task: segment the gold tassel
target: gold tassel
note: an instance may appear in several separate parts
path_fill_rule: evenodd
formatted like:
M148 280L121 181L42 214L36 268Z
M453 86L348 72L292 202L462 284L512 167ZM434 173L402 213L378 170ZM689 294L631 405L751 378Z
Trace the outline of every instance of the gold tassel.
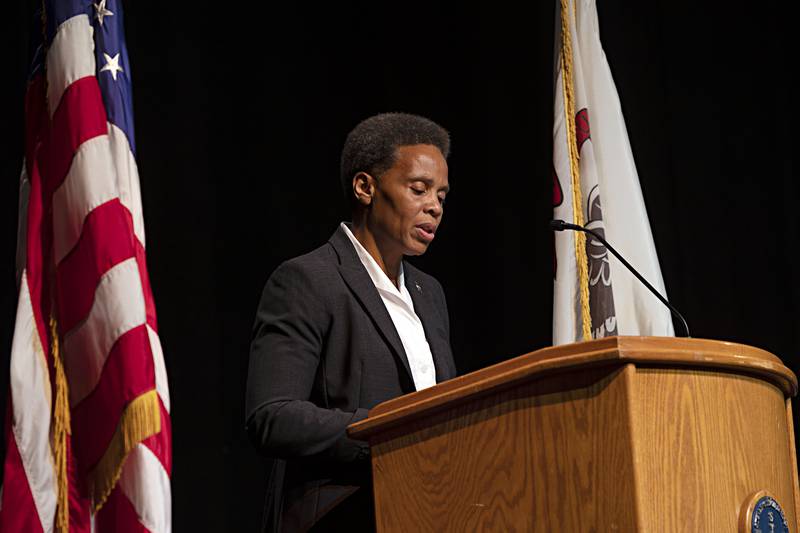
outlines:
M561 31L562 41L561 54L563 89L563 93L565 105L565 121L567 125L567 140L569 149L572 191L573 220L575 224L583 226L584 222L582 207L582 200L579 161L575 127L575 94L574 90L571 34L569 22L570 12L569 5L571 0L561 0ZM586 238L583 232L574 232L576 261L578 269L581 315L582 319L582 331L583 341L592 339L591 324L591 317L589 303L589 285L588 262L586 251Z
M54 406L52 438L57 477L58 494L55 529L62 532L69 532L69 485L67 469L67 438L71 434L70 423L70 410L68 400L68 385L63 366L58 337L57 324L55 318L51 317L49 321L52 347L51 352L54 364L56 392Z
M122 472L122 468L129 452L141 441L161 431L160 406L156 390L150 390L137 397L128 404L121 416L114 434L103 456L89 474L89 489L93 503L93 512L97 513L102 507L116 484Z

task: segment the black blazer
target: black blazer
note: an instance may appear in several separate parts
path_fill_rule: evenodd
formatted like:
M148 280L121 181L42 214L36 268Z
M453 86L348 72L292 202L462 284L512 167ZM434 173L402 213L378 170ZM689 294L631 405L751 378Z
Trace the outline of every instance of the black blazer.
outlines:
M400 338L375 286L344 231L340 227L323 247L279 265L266 283L257 312L251 344L246 399L246 427L251 440L260 452L272 459L264 513L264 531L298 531L308 529L338 505L338 511L359 500L370 509L359 509L362 513L371 512L371 478L368 443L347 438L345 427L366 417L369 409L381 402L415 390L409 366ZM449 319L444 293L438 281L403 261L405 281L432 352L438 382L454 377L456 372L449 342Z

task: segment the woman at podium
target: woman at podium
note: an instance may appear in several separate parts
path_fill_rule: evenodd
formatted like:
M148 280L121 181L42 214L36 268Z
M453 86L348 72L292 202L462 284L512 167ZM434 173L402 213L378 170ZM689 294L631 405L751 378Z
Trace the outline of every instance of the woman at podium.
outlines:
M438 281L410 264L403 258L423 254L435 238L443 216L448 180L449 134L429 119L409 114L389 113L369 117L349 133L342 152L340 175L353 220L341 223L325 245L281 264L268 279L257 310L250 351L246 401L246 427L253 445L271 461L264 515L264 531L328 531L343 527L349 531L374 529L368 443L347 438L345 427L366 417L368 410L380 402L433 385L456 375L449 339L449 319L444 293Z

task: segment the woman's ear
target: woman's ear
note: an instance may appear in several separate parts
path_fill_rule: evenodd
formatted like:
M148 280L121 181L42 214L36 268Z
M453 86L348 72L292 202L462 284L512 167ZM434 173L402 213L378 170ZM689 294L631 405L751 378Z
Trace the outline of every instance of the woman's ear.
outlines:
M364 172L358 172L353 178L352 182L353 192L354 195L358 204L365 207L371 205L375 192L375 179L370 175Z

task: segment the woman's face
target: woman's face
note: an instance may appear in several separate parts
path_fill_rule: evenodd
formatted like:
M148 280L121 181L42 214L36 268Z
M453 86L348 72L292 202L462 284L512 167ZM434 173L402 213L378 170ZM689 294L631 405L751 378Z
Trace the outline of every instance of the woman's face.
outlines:
M424 144L397 147L395 164L374 181L375 188L370 207L367 223L381 249L404 255L421 255L427 250L442 219L444 202L449 189L447 164L438 147Z

